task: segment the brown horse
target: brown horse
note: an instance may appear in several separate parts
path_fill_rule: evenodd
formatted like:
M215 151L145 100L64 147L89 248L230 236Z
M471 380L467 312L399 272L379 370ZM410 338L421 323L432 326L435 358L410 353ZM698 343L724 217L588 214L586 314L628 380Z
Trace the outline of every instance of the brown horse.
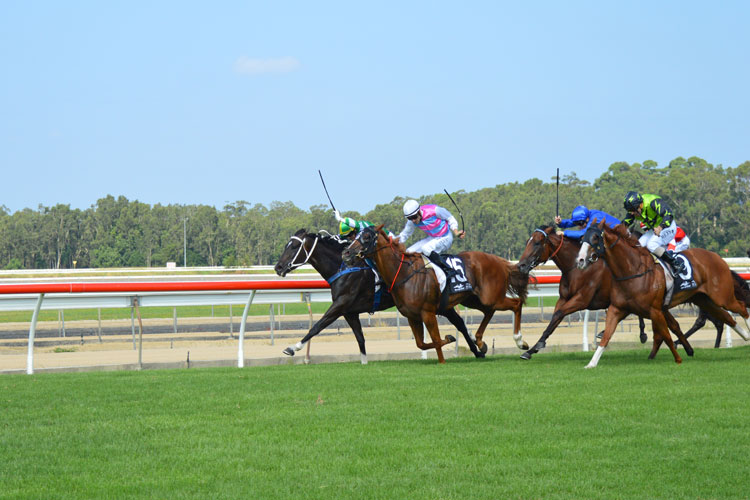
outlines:
M667 342L677 364L681 361L667 328L664 310L690 300L713 316L728 324L745 340L750 340L750 333L735 322L727 310L742 316L747 327L749 314L746 307L735 296L732 274L726 262L716 254L700 248L687 249L682 253L688 257L693 269L693 278L698 286L689 290L675 291L668 304L665 304L666 280L662 267L656 263L651 255L622 224L610 229L603 221L589 227L584 236L578 258L578 267L583 268L588 265L592 252L605 259L613 275L611 303L607 313L604 335L587 368L596 367L605 347L614 333L617 325L628 313L634 313L651 319L654 333L653 344L649 359L653 359L662 343Z
M375 228L364 228L356 239L343 253L344 262L350 261L356 257L369 257L374 261L392 296L400 313L407 318L417 345L422 350L435 348L440 364L445 362L441 347L455 340L451 337L441 338L435 314L441 311L441 294L435 273L426 264L421 253L406 253L403 245L389 238L382 229L382 225ZM520 332L521 310L527 296L528 278L507 261L497 256L480 252L463 252L459 254L465 263L466 277L474 290L449 295L442 307L451 308L459 304L482 311L484 317L476 333L476 344L484 353L488 349L482 338L485 329L496 310L512 310L514 314L514 338L519 348L528 349ZM423 324L427 327L432 343L423 343ZM513 293L517 298L506 297L507 292Z
M518 263L519 270L527 274L539 264L552 260L561 271L558 300L551 319L538 342L520 357L526 361L546 346L546 341L564 318L571 313L586 309L591 310L606 309L610 304L610 293L612 286L612 275L604 260L597 260L583 269L577 268L577 261L580 245L575 241L557 234L553 225L539 227L533 232ZM665 316L672 331L679 332L678 337L682 334L678 324L670 313ZM688 355L693 355L693 348L688 344L684 344ZM639 324L642 334L644 329L643 319L639 316Z

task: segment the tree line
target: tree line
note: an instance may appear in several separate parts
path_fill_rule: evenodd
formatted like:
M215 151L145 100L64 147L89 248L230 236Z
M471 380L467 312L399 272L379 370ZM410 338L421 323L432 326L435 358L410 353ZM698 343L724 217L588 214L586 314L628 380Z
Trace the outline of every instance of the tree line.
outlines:
M11 214L4 206L0 211L0 267L7 269L134 267L162 267L171 261L190 266L238 266L275 264L290 235L299 229L336 231L336 222L328 205L315 205L304 211L290 202L272 202L269 207L240 200L220 208L203 205L152 205L108 195L86 210L71 209L70 205L40 206L37 210L25 209ZM750 219L750 160L734 168L713 165L698 157L679 157L660 169L654 161L630 164L617 161L592 183L578 178L574 172L563 174L559 184L559 209L564 219L579 204L605 211L619 218L624 216L622 204L625 193L630 190L661 195L672 208L677 222L689 236L693 245L718 252L723 256L743 256L750 245L747 224ZM555 178L545 181L534 178L523 182L498 185L471 192L458 191L452 196L463 213L467 237L454 242L453 251L480 250L511 259L518 259L533 228L553 222L558 193ZM405 225L401 207L406 199L398 197L363 214L346 210L342 215L384 224L395 233ZM420 203L435 203L449 209L459 218L454 206L444 193L421 196Z

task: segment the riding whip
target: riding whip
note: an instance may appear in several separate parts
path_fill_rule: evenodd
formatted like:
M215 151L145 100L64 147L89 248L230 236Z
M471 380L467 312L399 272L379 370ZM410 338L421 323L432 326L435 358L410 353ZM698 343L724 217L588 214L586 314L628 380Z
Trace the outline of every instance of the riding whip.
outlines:
M460 209L452 197L448 192L448 191L444 189L444 191L449 198L450 200L456 208L459 214L461 219L462 231L464 231L464 221L462 213Z
M324 182L322 174L320 170L318 170L320 177L322 183L332 209L336 210L334 205L327 190L327 188L325 182Z
M559 216L559 168L557 168L556 181L556 216Z

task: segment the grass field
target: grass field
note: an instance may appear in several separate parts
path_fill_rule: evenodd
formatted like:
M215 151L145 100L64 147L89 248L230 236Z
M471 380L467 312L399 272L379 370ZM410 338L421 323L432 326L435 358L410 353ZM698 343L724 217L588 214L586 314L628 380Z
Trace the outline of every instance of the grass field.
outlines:
M439 367L433 360L250 368L22 375L0 377L0 498L381 498L386 499L497 498L749 498L747 460L750 453L750 347L698 351L695 357L677 366L663 349L656 360L648 361L644 350L606 352L597 370L583 370L592 353L544 353L525 363L516 356L495 356L482 361L461 357Z

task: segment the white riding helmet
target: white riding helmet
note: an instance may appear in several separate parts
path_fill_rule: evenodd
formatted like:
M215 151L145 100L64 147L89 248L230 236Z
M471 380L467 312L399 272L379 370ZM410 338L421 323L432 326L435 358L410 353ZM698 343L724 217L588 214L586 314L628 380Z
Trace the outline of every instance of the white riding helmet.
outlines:
M419 203L415 200L410 199L406 201L403 207L403 212L405 217L408 218L413 216L417 214L420 208Z

